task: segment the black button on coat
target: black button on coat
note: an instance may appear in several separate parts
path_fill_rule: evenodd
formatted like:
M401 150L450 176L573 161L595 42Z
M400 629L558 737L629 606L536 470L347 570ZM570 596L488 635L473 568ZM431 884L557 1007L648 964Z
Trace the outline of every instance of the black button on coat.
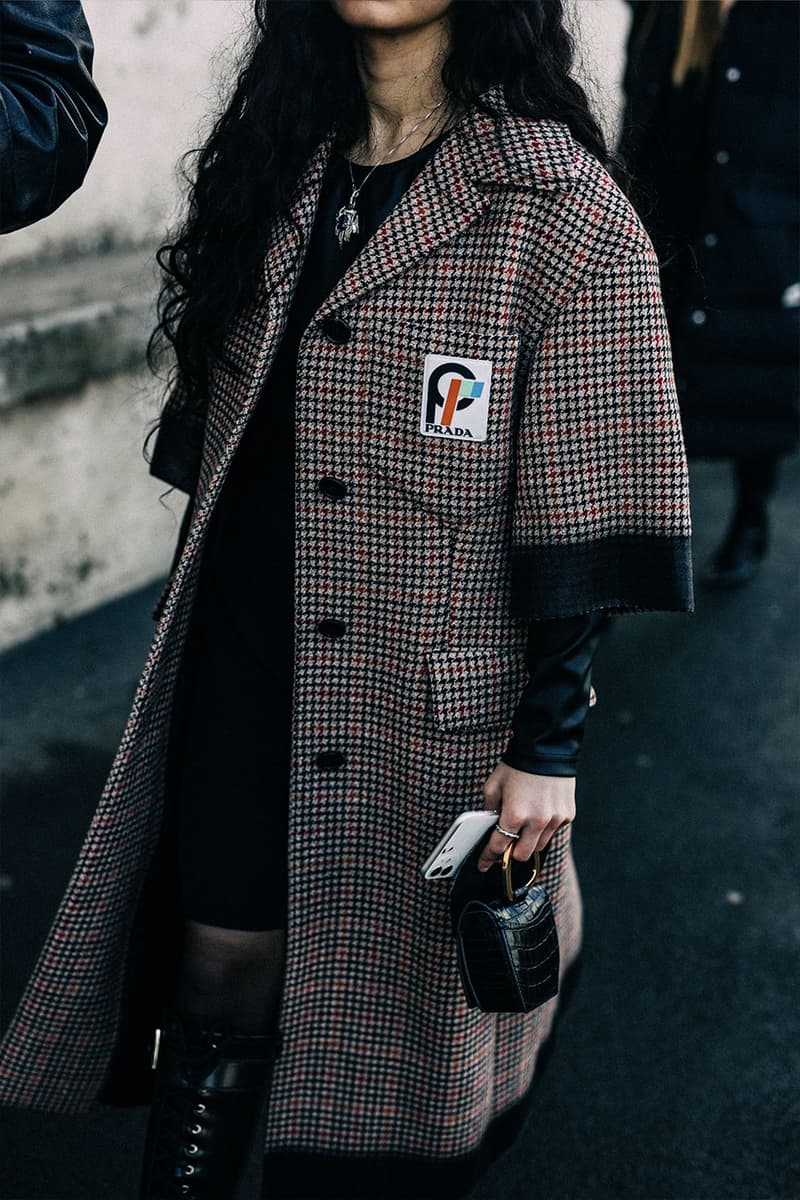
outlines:
M326 338L333 343L338 345L342 345L348 342L351 336L352 331L349 325L341 319L336 317L327 317L322 322L322 329Z
M345 497L348 491L347 484L343 481L330 477L323 477L319 482L318 486L321 492L326 495L336 499L341 499Z

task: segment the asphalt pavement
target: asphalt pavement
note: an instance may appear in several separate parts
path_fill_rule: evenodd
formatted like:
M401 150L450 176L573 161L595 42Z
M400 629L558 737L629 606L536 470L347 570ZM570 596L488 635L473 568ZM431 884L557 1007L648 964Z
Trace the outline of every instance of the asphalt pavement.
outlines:
M800 1196L800 1077L798 831L800 760L800 463L786 463L773 511L773 550L756 582L729 595L699 592L694 615L647 614L617 618L598 656L595 678L599 704L592 710L582 758L574 843L585 903L585 947L579 987L560 1024L555 1051L543 1073L523 1133L475 1190L473 1200L792 1200ZM0 656L0 750L3 765L2 1022L5 1026L41 946L103 784L152 633L154 585L32 640ZM88 1118L4 1110L0 1196L5 1200L128 1200L135 1198L145 1110L111 1110ZM702 563L724 526L731 491L725 464L692 465L696 564ZM242 1200L258 1196L254 1163L241 1190Z

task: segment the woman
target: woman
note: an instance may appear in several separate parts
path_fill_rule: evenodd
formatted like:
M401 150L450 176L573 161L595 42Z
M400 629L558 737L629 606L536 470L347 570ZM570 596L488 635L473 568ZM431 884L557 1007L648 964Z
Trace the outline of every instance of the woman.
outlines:
M800 62L800 9L797 4L742 0L686 0L682 3L634 3L624 84L627 99L620 150L642 186L642 215L661 261L663 293L671 330L686 444L690 456L733 459L735 502L728 529L700 579L710 587L743 585L755 577L769 544L768 504L777 482L779 460L798 445L798 331L800 300L798 269Z
M2 1048L2 1096L5 1102L71 1111L153 1098L141 1195L231 1196L262 1095L267 1097L265 1177L269 1196L461 1195L518 1125L558 999L528 1014L489 1015L467 1008L457 974L445 886L421 878L421 863L458 812L484 805L499 814L480 861L488 871L512 841L518 863L546 849L542 878L557 910L563 991L581 948L581 900L570 846L577 756L589 701L591 664L604 612L691 608L687 476L655 254L641 223L609 173L602 135L576 82L560 1L334 0L330 3L256 4L256 38L232 99L200 157L187 222L161 256L166 273L159 332L175 349L178 377L160 422L150 469L192 496L152 647L108 785L47 945Z

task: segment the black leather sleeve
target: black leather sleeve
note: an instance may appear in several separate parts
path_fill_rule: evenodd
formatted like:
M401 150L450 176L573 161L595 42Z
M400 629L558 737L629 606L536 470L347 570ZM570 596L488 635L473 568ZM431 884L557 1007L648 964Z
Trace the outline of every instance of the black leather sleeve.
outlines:
M39 0L27 3L5 0L0 5L0 232L9 232L30 224L54 211L83 181L107 121L107 109L92 79L93 42L80 4L71 0Z
M516 769L542 775L575 776L589 705L592 663L606 620L606 613L601 610L570 617L530 621L526 654L530 677L521 697L512 722L512 737L500 759Z

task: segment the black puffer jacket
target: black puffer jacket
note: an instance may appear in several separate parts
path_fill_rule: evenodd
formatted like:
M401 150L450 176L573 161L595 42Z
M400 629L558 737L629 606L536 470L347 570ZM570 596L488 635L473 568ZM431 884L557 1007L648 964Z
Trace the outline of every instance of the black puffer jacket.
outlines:
M634 2L624 83L626 102L620 148L632 172L650 196L634 197L659 254L688 453L711 457L737 457L756 452L783 454L795 448L798 438L798 335L800 331L800 263L798 259L799 182L798 85L800 78L800 7L797 3L740 0L730 9L706 79L692 71L682 89L673 89L670 78L680 24L681 3Z
M80 4L67 0L38 0L34 4L5 0L0 6L0 232L11 232L47 216L81 185L107 122L107 109L91 77L93 42Z

